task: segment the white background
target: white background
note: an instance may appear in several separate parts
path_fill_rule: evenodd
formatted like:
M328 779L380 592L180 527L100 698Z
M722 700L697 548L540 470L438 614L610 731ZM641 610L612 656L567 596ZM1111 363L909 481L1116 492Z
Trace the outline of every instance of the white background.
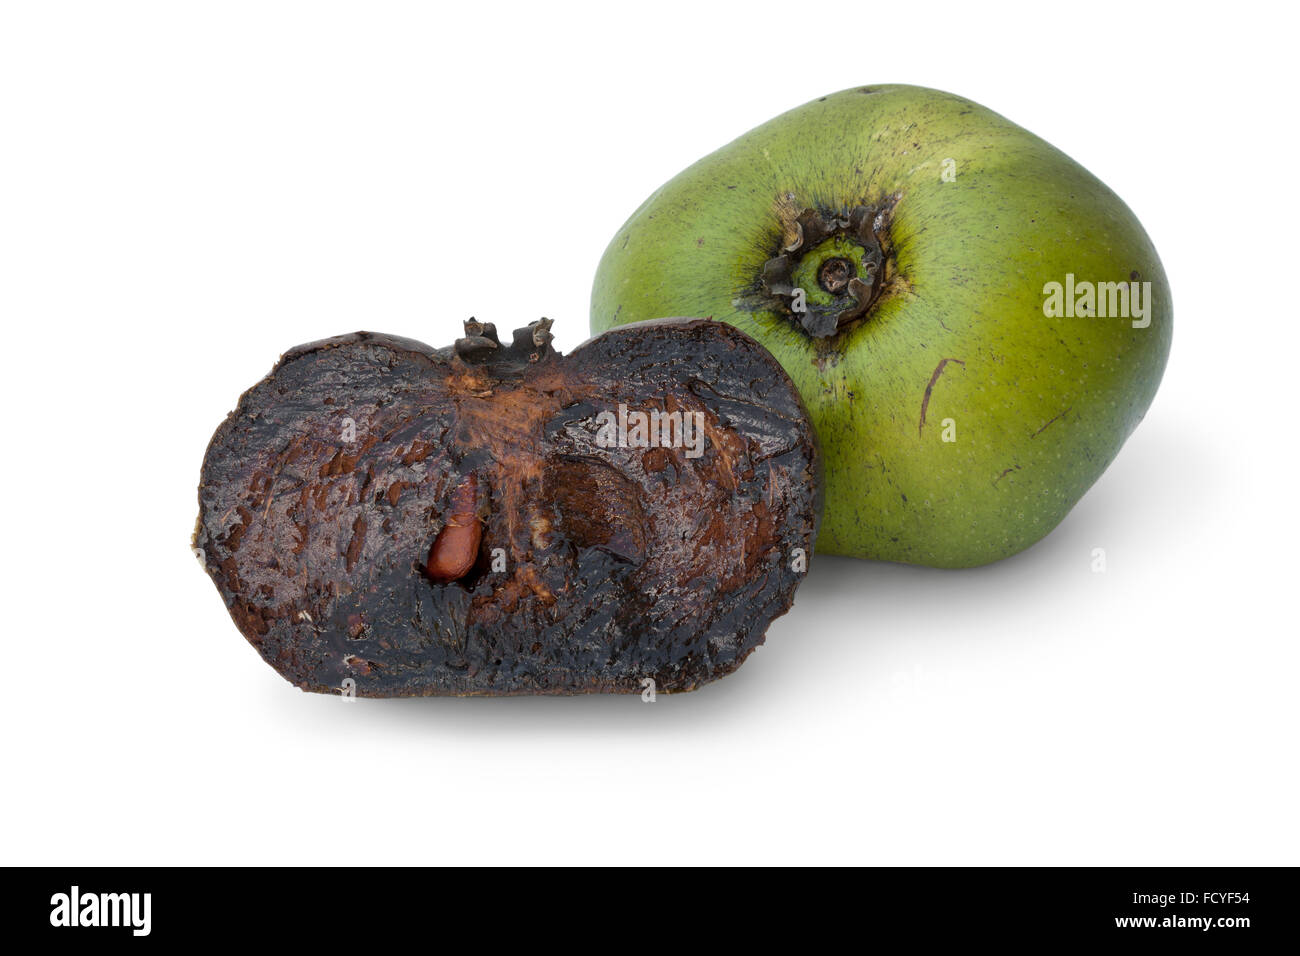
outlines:
M1296 546L1297 248L1294 14L1283 5L1140 5L838 4L287 4L7 3L0 17L0 309L4 330L2 813L4 863L780 862L1146 864L1298 864ZM1064 149L1125 197L1160 249L1177 304L1173 356L1154 407L1115 463L1054 534L1024 554L983 569L955 572L819 558L791 610L740 673L685 697L342 702L292 689L243 641L189 550L200 461L213 428L285 348L361 327L448 345L469 314L507 329L547 314L565 350L586 338L589 283L606 241L652 189L698 158L775 114L842 87L888 81L940 87L984 103ZM1090 570L1096 547L1106 548L1108 571Z

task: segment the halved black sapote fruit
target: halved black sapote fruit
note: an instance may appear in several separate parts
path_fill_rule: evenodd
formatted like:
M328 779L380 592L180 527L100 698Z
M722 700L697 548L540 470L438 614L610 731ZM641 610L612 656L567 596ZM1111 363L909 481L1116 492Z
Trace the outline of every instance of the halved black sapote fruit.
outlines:
M202 467L195 549L242 633L280 674L304 690L375 696L628 692L689 690L735 670L762 641L769 623L788 609L812 551L820 511L818 457L808 416L791 381L763 347L730 325L672 318L613 329L564 356L553 349L547 319L519 330L505 347L491 326L471 321L455 346L437 351L411 339L361 332L300 346L287 353L215 432Z

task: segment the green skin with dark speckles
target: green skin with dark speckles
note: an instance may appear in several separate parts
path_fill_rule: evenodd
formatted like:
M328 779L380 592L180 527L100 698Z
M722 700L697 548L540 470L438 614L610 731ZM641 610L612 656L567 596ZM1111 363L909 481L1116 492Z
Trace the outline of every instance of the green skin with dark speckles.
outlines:
M592 333L634 321L672 315L708 316L732 324L762 342L785 367L803 396L825 451L826 509L818 552L943 567L973 567L1017 553L1051 532L1105 469L1149 407L1165 367L1173 329L1171 296L1158 255L1136 217L1107 186L1059 150L986 108L951 94L905 85L844 90L781 115L698 162L655 192L620 229L603 255L592 292ZM754 302L763 266L782 246L782 228L774 199L790 192L799 206L840 212L898 193L890 231L897 276L861 323L830 339L814 340L784 312ZM1065 280L1069 272L1080 282L1150 282L1150 324L1140 329L1124 317L1045 317L1044 285ZM833 243L807 252L814 260L837 253Z

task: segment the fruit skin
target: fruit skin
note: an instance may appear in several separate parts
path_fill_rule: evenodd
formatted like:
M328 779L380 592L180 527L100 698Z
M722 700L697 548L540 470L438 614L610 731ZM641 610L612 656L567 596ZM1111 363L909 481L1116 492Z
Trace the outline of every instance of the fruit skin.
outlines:
M1136 217L1109 188L1058 149L982 106L948 93L905 85L845 89L783 114L699 161L655 192L613 237L595 275L591 311L592 332L661 315L703 315L737 326L766 345L796 382L818 431L825 457L826 501L818 552L944 567L973 567L1017 553L1052 530L1105 469L1149 407L1165 367L1172 333L1172 301L1160 259ZM879 204L894 196L888 285L861 323L832 338L814 339L760 292L763 267L783 246L783 204L846 215L856 204ZM1088 282L1150 282L1151 321L1142 329L1123 318L1044 316L1044 284L1065 282L1067 273ZM956 442L942 441L944 419L954 420Z

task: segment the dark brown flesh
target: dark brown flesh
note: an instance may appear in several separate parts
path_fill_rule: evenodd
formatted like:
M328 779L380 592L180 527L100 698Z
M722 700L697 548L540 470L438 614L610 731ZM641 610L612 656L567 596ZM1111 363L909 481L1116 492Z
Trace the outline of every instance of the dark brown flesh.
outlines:
M688 690L733 671L762 641L770 621L788 609L814 543L820 505L817 456L811 426L793 385L765 349L729 325L678 318L620 327L563 356L551 349L545 326L523 329L510 347L497 345L493 329L473 323L455 349L434 350L413 340L363 332L293 348L217 430L203 463L195 547L243 635L280 674L304 690L378 696L627 692ZM701 414L703 447L603 447L600 413L618 414L620 402L632 410Z

